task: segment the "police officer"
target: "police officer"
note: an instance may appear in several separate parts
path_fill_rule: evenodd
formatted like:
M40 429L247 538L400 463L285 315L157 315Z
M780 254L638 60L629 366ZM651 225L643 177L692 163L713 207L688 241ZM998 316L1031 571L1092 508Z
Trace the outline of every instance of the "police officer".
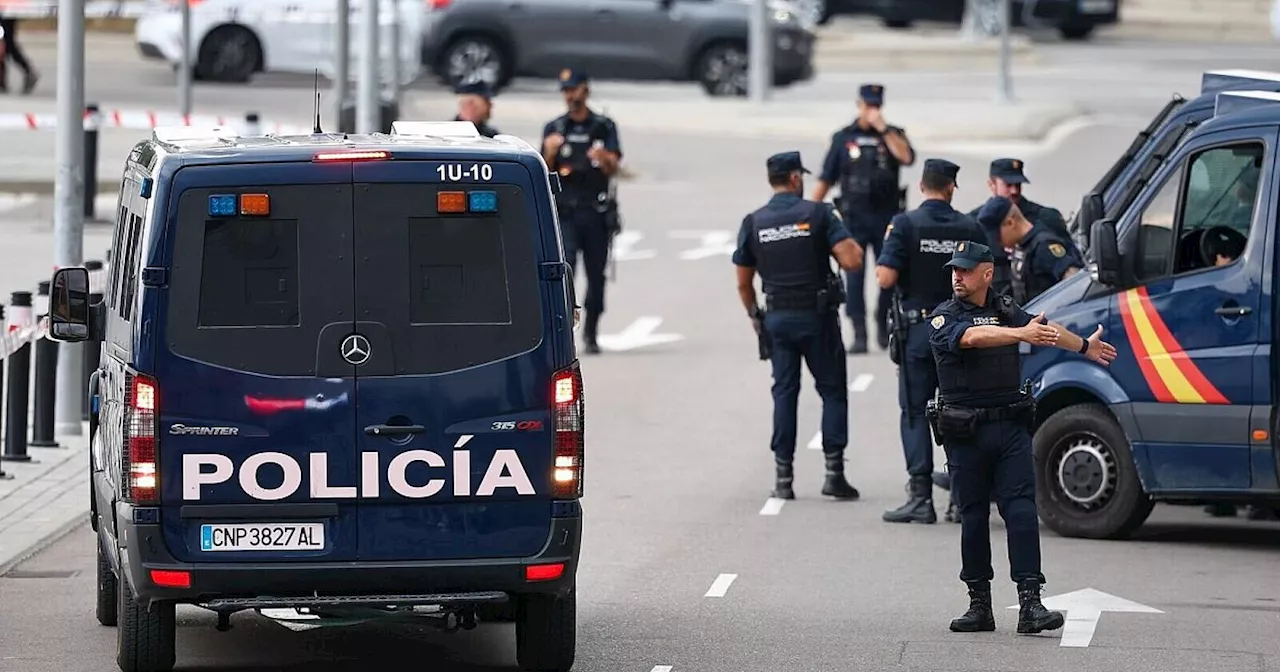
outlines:
M569 111L545 125L543 133L543 156L549 168L559 174L563 191L556 197L566 257L577 271L577 253L581 251L587 279L587 289L585 301L584 341L587 353L600 353L597 342L598 324L604 309L605 274L613 237L621 228L616 203L613 197L612 180L618 170L622 154L617 126L613 120L590 109L587 104L589 81L587 74L567 68L560 73L560 87Z
M839 183L841 193L837 204L854 239L864 248L870 248L876 256L880 256L885 230L891 218L905 209L905 190L899 186L901 167L915 164L915 152L903 129L887 124L882 113L884 86L877 84L865 84L859 90L858 115L854 122L834 133L812 199L823 202L832 186ZM865 271L846 273L847 300L846 313L854 327L854 338L849 353L867 353L867 333L864 283ZM886 317L889 307L888 293L881 290L875 310L878 342L883 349L889 344Z
M980 208L979 222L990 230L998 231L1001 245L1015 250L1012 271L1012 299L1020 305L1026 304L1058 282L1071 276L1083 269L1085 264L1068 240L1046 225L1032 223L1010 198L995 195Z
M951 205L959 166L944 159L927 159L924 164L920 187L924 200L916 210L894 216L884 235L884 248L877 261L876 275L881 288L895 291L900 313L892 316L896 331L891 356L900 368L899 382L900 426L902 445L910 481L908 485L909 499L904 505L883 515L885 522L909 522L936 523L937 517L932 500L933 444L925 416L926 404L937 388L936 370L928 344L928 332L923 316L951 295L949 274L944 266L955 246L963 241L984 242L987 236L972 218L955 210Z
M843 293L840 279L831 269L829 259L833 255L843 270L860 271L865 253L852 239L830 204L804 200L803 167L799 151L775 154L766 161L768 179L775 192L767 204L744 218L732 259L737 268L738 293L758 334L772 342L772 395L774 404L771 446L775 458L776 476L775 498L794 499L792 466L797 432L797 411L802 359L814 377L816 389L822 399L822 433L826 472L822 495L842 499L857 499L860 493L844 477L843 455L848 439L847 375L838 312ZM759 308L753 282L758 271L767 303L763 315Z
M492 111L492 90L484 80L477 80L459 84L455 89L455 93L459 96L458 103L458 113L454 121L471 121L483 137L494 137L500 132L488 124Z
M995 261L987 244L961 243L947 265L952 276L954 295L929 314L929 340L937 367L940 403L930 411L930 423L942 438L952 482L961 510L961 578L968 586L970 601L968 612L952 621L949 628L957 633L995 630L990 584L994 576L991 560L989 517L992 498L1005 522L1012 579L1018 586L1020 609L1016 632L1026 634L1058 629L1065 623L1062 613L1048 611L1040 602L1040 590L1046 579L1042 573L1036 505L1034 464L1029 427L1035 412L1033 400L1022 385L1019 343L1068 349L1104 366L1115 360L1116 350L1101 339L1101 324L1086 340L1056 323L1028 315L1008 296L991 289Z

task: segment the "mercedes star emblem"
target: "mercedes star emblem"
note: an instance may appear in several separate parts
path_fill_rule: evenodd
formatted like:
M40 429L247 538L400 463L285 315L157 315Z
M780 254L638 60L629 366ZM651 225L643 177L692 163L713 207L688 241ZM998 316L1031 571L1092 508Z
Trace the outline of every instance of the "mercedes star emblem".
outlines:
M357 334L352 334L344 339L341 345L341 355L347 362L353 365L360 365L367 361L371 353L371 347L369 341L364 336Z

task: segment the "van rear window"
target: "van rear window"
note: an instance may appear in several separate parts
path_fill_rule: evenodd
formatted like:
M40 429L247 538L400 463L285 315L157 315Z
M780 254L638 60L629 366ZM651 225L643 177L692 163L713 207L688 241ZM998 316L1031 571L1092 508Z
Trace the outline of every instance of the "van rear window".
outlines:
M409 256L413 271L411 276L412 300L410 307L410 322L415 326L455 324L507 324L512 319L506 263L499 220L471 218L414 218L408 220Z
M211 220L204 222L199 305L199 324L203 327L297 326L299 322L299 295L298 222L294 220Z

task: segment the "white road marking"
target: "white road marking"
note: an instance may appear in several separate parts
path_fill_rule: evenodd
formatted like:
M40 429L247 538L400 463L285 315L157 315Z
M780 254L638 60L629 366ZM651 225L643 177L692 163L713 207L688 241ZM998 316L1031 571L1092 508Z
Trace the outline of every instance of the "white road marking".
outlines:
M644 237L642 233L630 230L619 233L614 239L614 248L612 252L612 257L619 261L651 259L656 257L657 251L650 249L635 249L636 244Z
M1059 646L1081 648L1089 646L1094 635L1101 615L1105 612L1117 612L1163 614L1163 611L1091 588L1086 588L1068 593L1043 598L1042 603L1049 610L1066 612L1065 621ZM1006 609L1018 609L1019 605L1012 605Z
M807 446L808 449L817 450L822 449L822 434L819 430L813 437Z
M673 666L667 665L657 665L652 668L650 672L670 672L673 670Z
M731 231L675 231L668 233L671 237L681 239L695 239L700 241L699 247L683 251L678 255L681 260L696 260L721 255L728 256L732 255L736 247L735 233Z
M863 392L867 390L875 377L871 374L867 374L859 374L849 385L849 390L856 392Z
M778 498L774 498L770 497L766 502L758 514L763 516L767 515L774 516L778 515L783 508L786 500Z
M630 350L655 345L675 342L683 340L683 336L679 334L665 333L653 333L663 322L661 317L647 316L636 320L622 331L613 335L602 335L598 336L598 342L602 349L613 351Z
M720 574L713 583L704 596L705 597L723 597L727 592L730 586L737 577L737 574Z

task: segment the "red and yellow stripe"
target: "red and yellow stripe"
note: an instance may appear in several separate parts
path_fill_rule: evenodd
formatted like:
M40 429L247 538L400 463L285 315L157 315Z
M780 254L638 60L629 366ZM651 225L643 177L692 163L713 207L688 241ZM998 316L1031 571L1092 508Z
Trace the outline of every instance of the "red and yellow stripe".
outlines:
M1145 287L1140 287L1122 292L1117 298L1127 337L1143 376L1156 399L1163 403L1229 404L1230 403L1204 375L1192 359L1187 355L1153 306Z

